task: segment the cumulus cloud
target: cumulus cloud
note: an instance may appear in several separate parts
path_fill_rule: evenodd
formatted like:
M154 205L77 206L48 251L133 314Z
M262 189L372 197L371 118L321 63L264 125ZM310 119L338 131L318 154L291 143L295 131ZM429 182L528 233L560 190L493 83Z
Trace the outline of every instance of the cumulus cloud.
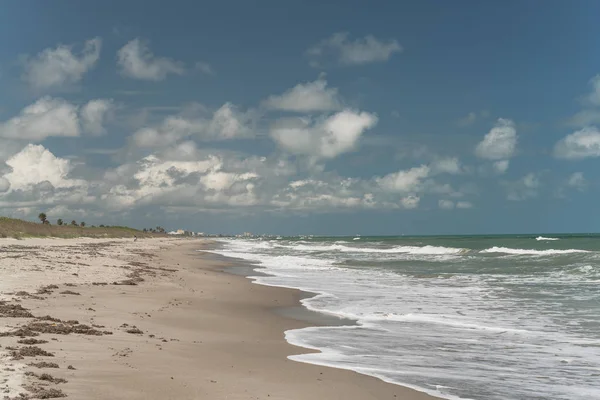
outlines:
M159 81L164 80L169 74L182 75L185 71L184 63L167 58L155 56L150 50L147 44L138 38L130 41L118 51L117 56L121 74L126 77L142 80Z
M376 182L385 190L391 192L404 193L418 191L421 189L423 179L429 176L431 169L425 165L388 174L380 178L376 178Z
M7 121L0 124L0 137L13 139L32 140L39 141L52 136L76 137L80 135L80 129L78 120L77 107L69 103L62 99L47 97L41 98L34 103L24 108L19 115Z
M469 209L473 207L473 205L471 202L465 201L458 201L456 204L456 208L461 209Z
M11 190L24 190L45 182L49 183L53 188L69 188L84 185L83 181L71 179L68 176L72 168L70 161L66 159L58 158L43 146L30 144L25 147L19 152L5 162L11 168L11 172L7 173L4 177L10 184Z
M23 74L23 79L34 89L39 90L55 88L80 82L85 74L94 67L99 58L102 42L100 38L95 38L85 42L83 49L79 54L73 51L73 46L59 45L55 48L47 48L34 57L25 60L25 70Z
M455 208L455 204L453 201L449 200L442 199L438 201L438 205L440 209L450 210Z
M459 159L456 157L445 157L443 158L438 158L433 161L431 165L431 169L433 173L445 173L457 175L463 172Z
M84 131L93 135L101 135L106 133L106 130L104 126L105 122L111 117L111 113L114 109L114 102L109 99L97 99L89 102L82 107L80 111L80 115L82 126Z
M533 173L528 173L520 179L516 181L508 181L503 183L507 191L507 196L508 200L515 201L520 201L535 197L538 195L538 191L541 185L540 179L537 174Z
M410 195L400 199L400 204L403 208L408 209L413 209L418 208L420 201L420 196Z
M70 103L63 99L44 96L31 105L27 106L16 116L4 122L0 122L0 137L10 139L36 141L41 141L49 137L75 137L80 136L82 130L87 133L99 135L105 132L104 123L106 123L114 107L112 100L99 99L93 100L81 107Z
M394 39L386 41L378 39L371 35L366 36L355 40L350 40L348 32L339 32L309 48L307 54L311 60L311 65L315 66L319 66L324 59L332 58L341 65L358 65L377 62L382 62L386 61L395 53L401 52L402 48L398 42Z
M554 148L554 153L555 157L570 160L578 160L586 158L599 157L600 155L600 132L597 127L591 126L582 129L566 136L566 137L557 142Z
M517 134L514 122L508 119L500 118L492 129L485 135L483 140L476 146L475 153L480 158L491 160L502 160L511 158L515 153L517 141Z
M596 106L600 106L600 75L597 75L591 79L590 82L592 89L591 93L588 96L588 100L591 104Z
M586 127L593 124L600 124L600 75L595 75L589 82L591 89L589 93L584 96L581 102L584 108L569 119L568 123L569 125L577 127Z
M142 147L161 147L170 145L182 140L193 136L201 140L226 140L251 137L255 134L253 130L254 120L252 113L246 113L239 111L237 107L230 103L226 103L212 113L204 107L194 107L190 110L166 117L162 122L156 125L139 129L132 136L133 143Z
M501 160L493 163L492 166L495 172L499 174L503 174L508 170L509 164L509 160Z
M327 81L323 79L319 79L313 82L301 83L290 89L280 95L273 95L263 102L264 106L271 109L298 112L331 111L337 110L341 108L341 100L339 97L337 89L333 88L327 88Z
M346 109L328 117L315 120L306 118L286 119L280 120L271 126L270 135L283 150L295 154L312 156L318 158L334 158L341 154L351 151L355 148L362 134L377 124L378 118L374 114Z

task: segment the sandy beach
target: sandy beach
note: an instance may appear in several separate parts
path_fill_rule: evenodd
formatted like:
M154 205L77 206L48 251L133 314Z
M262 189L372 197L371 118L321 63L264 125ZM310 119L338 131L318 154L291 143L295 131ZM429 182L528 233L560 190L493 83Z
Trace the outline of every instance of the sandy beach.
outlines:
M19 240L1 239L0 244L0 396L9 399L68 397L72 399L388 399L422 400L434 398L425 394L350 371L317 366L288 360L287 356L311 351L287 344L283 335L286 330L308 326L310 322L278 312L298 305L304 293L294 290L255 285L248 278L221 271L232 263L197 251L207 245L207 241L168 239L120 240L76 239L35 239Z

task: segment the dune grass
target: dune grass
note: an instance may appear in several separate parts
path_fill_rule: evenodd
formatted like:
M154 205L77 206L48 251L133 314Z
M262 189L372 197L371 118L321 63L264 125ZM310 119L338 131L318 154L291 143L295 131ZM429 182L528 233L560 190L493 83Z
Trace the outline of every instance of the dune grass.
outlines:
M157 236L161 234L150 233L127 227L122 226L104 227L84 227L69 225L57 225L45 224L4 217L0 217L0 238L16 238L18 239L30 237L45 237L68 238L84 237L107 238L123 238L136 236L139 237L148 237Z

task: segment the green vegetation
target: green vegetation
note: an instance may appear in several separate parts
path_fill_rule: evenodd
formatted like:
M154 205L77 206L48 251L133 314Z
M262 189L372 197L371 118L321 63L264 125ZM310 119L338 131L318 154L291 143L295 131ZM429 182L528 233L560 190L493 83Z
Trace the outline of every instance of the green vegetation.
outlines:
M38 215L38 219L44 224L46 223L47 219L47 217L45 213L41 213Z
M146 237L152 237L157 235L146 231L145 232L128 227L118 226L86 227L83 221L80 226L74 221L69 225L65 225L61 219L57 220L57 225L51 225L48 221L47 217L43 212L37 217L42 223L37 223L16 219L4 217L0 217L0 238L9 238L46 237L68 238L85 237L107 238ZM44 219L41 218L43 213Z

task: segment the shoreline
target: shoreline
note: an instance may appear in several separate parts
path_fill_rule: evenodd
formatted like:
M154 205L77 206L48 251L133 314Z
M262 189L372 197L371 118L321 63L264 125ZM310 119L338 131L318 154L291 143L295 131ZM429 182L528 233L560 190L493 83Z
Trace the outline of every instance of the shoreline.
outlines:
M211 244L206 240L149 239L136 242L87 240L79 247L68 239L55 246L63 246L56 258L50 250L38 251L37 259L31 256L32 247L44 246L48 243L13 243L29 250L19 249L28 260L13 259L12 266L34 265L33 270L22 272L20 281L11 281L13 292L48 285L47 272L39 269L39 263L60 263L70 258L74 260L58 277L64 281L44 294L44 300L23 296L9 303L21 306L36 316L48 315L61 321L54 324L61 326L75 320L79 324L110 333L98 335L42 333L34 338L49 341L38 346L44 350L53 353L53 357L27 357L23 360L2 359L4 374L0 376L0 394L14 399L26 384L44 390L59 389L70 398L101 399L217 399L221 398L328 399L384 399L427 400L435 398L424 393L345 369L325 367L288 360L287 356L314 351L289 344L284 337L285 331L321 324L305 321L307 315L294 315L304 294L298 290L260 285L243 276L221 271L235 263L202 256L201 247ZM10 318L0 315L0 332L6 332L40 320L28 318ZM0 337L0 352L17 345L17 336ZM55 362L60 368L44 369L25 366L33 361ZM40 378L42 372L51 374L55 379L67 379L66 383L49 383ZM0 289L2 297L8 297L5 283ZM89 281L104 275L105 283ZM142 279L134 284L118 283L116 277L122 282ZM7 274L4 263L0 274ZM78 272L68 272L78 267Z

